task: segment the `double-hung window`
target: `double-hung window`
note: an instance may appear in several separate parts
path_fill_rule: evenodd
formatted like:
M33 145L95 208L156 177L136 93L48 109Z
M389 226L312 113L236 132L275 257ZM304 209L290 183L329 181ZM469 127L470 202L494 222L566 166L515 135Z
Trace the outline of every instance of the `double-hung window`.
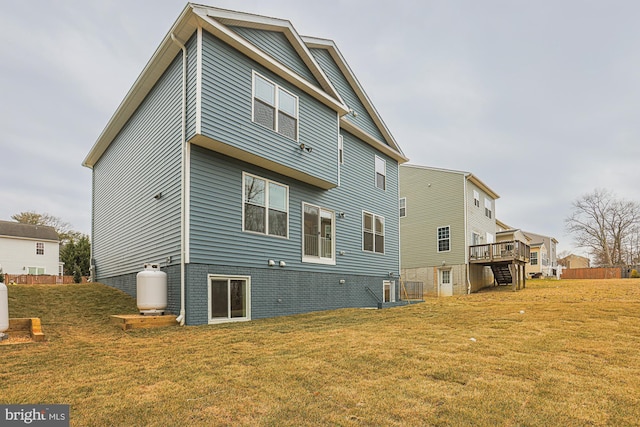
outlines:
M443 252L450 251L450 229L449 225L444 227L438 227L437 232L438 252Z
M44 242L36 242L36 255L44 255L45 248L44 246Z
M385 235L384 226L384 217L363 211L363 250L366 251L384 254L384 239Z
M386 188L386 164L385 160L375 155L375 171L376 187L385 190Z
M489 199L485 198L485 214L488 218L492 218L492 204L491 199Z
M480 207L480 196L478 191L477 190L473 190L474 204L476 207Z
M246 231L281 237L288 237L288 187L284 185L269 180L245 173L243 175L243 198L244 202L243 211L243 231Z
M334 212L311 204L303 203L303 261L327 264L335 264L335 216Z
M253 86L254 90L253 101L253 121L294 140L298 140L298 98L273 82L254 72L253 77Z
M530 263L533 267L533 265L538 265L538 253L536 252L531 252L530 255Z
M404 197L399 199L399 214L400 218L406 217L407 215L407 211L406 198Z

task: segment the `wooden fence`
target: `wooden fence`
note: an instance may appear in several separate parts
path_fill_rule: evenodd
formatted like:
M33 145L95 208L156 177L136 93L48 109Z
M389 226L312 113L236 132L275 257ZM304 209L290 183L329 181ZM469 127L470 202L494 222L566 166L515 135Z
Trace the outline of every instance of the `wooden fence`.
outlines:
M603 268L585 268L567 269L563 269L561 275L561 279L607 279L622 278L622 267L613 267L607 268L601 267Z
M4 281L5 284L13 283L18 284L71 284L75 283L73 276L41 275L17 275L5 274ZM82 277L82 283L88 283L87 277Z

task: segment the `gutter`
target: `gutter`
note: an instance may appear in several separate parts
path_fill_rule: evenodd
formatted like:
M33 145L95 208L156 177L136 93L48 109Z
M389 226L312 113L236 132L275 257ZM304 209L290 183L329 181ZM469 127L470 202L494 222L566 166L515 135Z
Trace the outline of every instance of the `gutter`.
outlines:
M463 198L464 210L464 229L465 255L464 253L465 261L466 272L467 288L467 294L471 294L470 270L469 259L468 233L468 217L467 194L467 178L471 175L469 174L463 175L464 183L464 194Z
M186 153L186 118L187 62L187 52L186 48L175 36L173 32L170 35L173 42L180 47L182 51L183 61L182 103L182 109L181 150L181 221L180 227L181 231L180 243L181 247L180 252L180 312L176 320L181 326L185 325L186 310L185 297L185 277L186 263L185 261L186 253L186 162L187 158Z

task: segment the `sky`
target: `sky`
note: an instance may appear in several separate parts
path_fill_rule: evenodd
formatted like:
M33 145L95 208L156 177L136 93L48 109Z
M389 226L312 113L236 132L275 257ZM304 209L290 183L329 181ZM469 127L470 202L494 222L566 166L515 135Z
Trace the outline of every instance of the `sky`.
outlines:
M512 227L557 238L559 250L586 255L565 231L565 222L576 199L597 189L608 189L621 199L640 201L640 48L640 2L609 0L436 0L322 0L201 0L201 4L290 20L299 34L334 40L411 164L471 172L501 196L496 203L496 217ZM116 109L187 3L179 0L44 0L18 1L0 0L0 220L10 220L12 215L24 211L47 212L71 224L73 230L91 234L91 170L80 165Z

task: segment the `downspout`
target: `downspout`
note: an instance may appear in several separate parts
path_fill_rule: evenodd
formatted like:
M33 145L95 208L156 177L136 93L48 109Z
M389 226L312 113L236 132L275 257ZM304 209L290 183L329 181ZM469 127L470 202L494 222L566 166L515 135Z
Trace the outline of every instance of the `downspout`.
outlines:
M464 198L463 196L464 204L464 226L465 256L465 263L467 286L467 294L471 294L470 270L469 261L468 231L468 216L467 193L467 174L465 174L463 180L464 178Z
M176 320L181 326L184 326L186 314L185 293L185 275L186 265L185 261L186 253L186 187L186 112L187 68L187 51L185 46L171 33L170 35L173 42L180 47L182 51L183 61L182 103L181 158L181 220L180 227L181 231L180 252L180 312Z

